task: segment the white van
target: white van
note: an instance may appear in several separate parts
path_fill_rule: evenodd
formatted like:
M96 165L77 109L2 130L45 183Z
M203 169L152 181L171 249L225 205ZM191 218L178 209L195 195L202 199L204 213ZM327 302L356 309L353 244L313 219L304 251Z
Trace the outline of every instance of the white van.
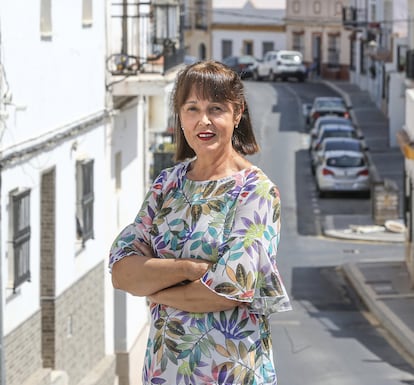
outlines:
M297 51L283 50L277 51L268 51L261 62L254 68L253 75L253 80L260 80L266 78L273 82L277 79L286 80L290 78L295 78L302 83L307 78L307 71L305 66L303 63L303 58L301 52Z

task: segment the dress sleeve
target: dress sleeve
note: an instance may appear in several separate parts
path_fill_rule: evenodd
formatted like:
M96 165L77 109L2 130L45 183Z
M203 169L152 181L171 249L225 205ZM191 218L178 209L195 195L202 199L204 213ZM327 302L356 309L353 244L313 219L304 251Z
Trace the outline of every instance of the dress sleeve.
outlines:
M202 278L202 282L213 291L228 298L248 303L251 312L267 315L276 312L291 310L290 302L276 265L276 257L280 236L280 198L278 189L272 182L263 175L257 175L246 182L240 194L230 235L221 249L221 255L217 263L212 266Z
M115 239L112 244L109 255L109 270L112 271L112 267L114 263L129 255L138 255L142 254L135 247L134 242L136 241L150 245L150 233L154 216L162 204L162 184L163 174L161 174L155 181L146 195L139 211L135 218L134 222L126 226Z

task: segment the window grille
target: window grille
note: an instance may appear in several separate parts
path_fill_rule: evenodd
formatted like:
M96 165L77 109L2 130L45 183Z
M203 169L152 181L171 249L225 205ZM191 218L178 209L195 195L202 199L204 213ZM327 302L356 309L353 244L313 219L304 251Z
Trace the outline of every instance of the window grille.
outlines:
M339 35L329 35L328 38L328 66L331 67L339 67L339 44L340 38L339 40Z
M11 234L10 250L11 256L10 273L9 278L13 291L19 286L30 279L30 239L31 235L30 220L30 190L26 190L22 192L15 192L10 194L11 216L10 228Z
M94 165L94 161L89 159L87 160L78 161L76 165L77 196L76 219L76 225L77 237L84 243L88 240L94 238Z
M303 33L293 33L293 42L292 46L293 50L298 51L304 53L304 37Z

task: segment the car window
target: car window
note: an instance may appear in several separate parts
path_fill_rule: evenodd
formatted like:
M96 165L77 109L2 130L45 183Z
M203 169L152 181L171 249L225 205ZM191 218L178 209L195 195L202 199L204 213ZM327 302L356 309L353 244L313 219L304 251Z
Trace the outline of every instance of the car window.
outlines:
M349 141L330 141L325 143L325 151L334 151L338 150L349 151L361 151L362 149L361 145L359 142Z
M331 157L326 160L326 162L327 166L336 167L362 167L366 164L365 163L364 159L360 157L345 156L342 156L338 157Z
M255 59L253 57L247 56L241 56L239 59L239 63L244 64L251 64L255 62Z

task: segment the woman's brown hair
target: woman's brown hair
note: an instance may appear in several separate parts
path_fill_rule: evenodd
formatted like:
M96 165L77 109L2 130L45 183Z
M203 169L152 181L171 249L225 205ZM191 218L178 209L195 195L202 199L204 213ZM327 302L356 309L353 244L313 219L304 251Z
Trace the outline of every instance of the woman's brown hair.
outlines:
M238 74L220 62L214 61L203 61L188 66L179 73L176 80L172 98L172 108L174 115L175 133L176 147L175 160L179 161L194 157L196 155L192 148L188 145L181 128L181 124L179 114L180 109L185 102L192 91L195 90L198 98L219 102L228 102L232 104L236 113L243 111L242 116L237 128L234 129L232 140L233 148L242 155L252 155L260 150L255 138L245 97L243 84Z

